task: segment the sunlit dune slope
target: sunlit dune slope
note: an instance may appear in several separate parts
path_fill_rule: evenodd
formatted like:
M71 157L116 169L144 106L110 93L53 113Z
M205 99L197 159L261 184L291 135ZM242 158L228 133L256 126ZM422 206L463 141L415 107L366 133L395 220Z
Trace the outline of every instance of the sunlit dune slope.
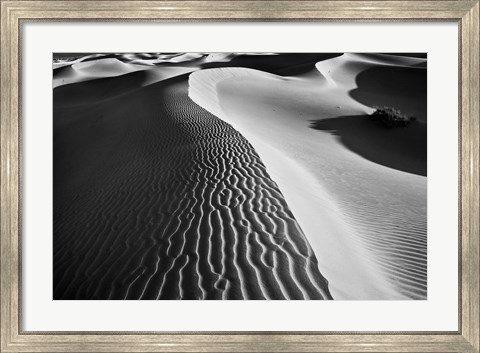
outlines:
M189 81L189 95L198 104L229 123L246 137L258 153L269 173L277 183L291 209L317 254L320 269L329 280L333 298L348 299L426 299L426 191L426 78L425 59L385 55L361 55L347 54L319 62L313 70L297 76L285 77L253 69L239 68L220 68L198 71L191 74ZM374 111L375 106L389 105L418 117L418 121L405 129L387 130L372 123L364 116ZM362 80L366 74L370 83L366 85Z

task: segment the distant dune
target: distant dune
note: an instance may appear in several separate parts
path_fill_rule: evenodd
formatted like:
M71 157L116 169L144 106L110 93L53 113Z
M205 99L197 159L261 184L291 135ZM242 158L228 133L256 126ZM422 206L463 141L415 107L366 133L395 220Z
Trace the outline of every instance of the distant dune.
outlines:
M54 204L53 285L54 299L427 299L427 162L426 58L416 54L268 53L118 53L98 54L65 53L54 55L53 75L54 123ZM367 117L378 106L390 106L417 117L417 121L406 128L388 130L372 123Z
M92 60L85 62L81 62L66 66L61 67L54 69L53 80L53 88L64 85L97 79L104 79L108 77L116 77L122 75L130 74L136 72L143 72L145 79L141 84L146 85L162 80L182 74L193 71L193 68L180 66L170 67L165 67L160 70L152 70L148 65L140 64L126 64L115 58ZM126 86L116 88L119 89L131 90L127 82L122 82ZM90 95L95 94L95 89Z

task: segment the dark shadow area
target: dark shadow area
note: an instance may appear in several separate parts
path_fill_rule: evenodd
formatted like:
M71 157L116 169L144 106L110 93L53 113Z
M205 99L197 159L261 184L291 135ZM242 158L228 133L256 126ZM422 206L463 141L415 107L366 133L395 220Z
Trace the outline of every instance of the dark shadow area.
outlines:
M426 59L427 57L427 53L378 53L381 54L395 56L407 57L418 58L422 58Z
M112 98L140 88L148 76L148 72L142 71L136 71L122 75L102 78L59 86L53 89L53 97L57 107L93 103L98 101Z
M427 123L427 71L425 68L409 67L385 66L378 66L366 70L357 75L356 82L358 87L350 92L350 96L354 99L363 104L373 108L380 107L391 107L401 111L402 113L415 116L419 121Z
M55 88L53 99L53 162L54 206L62 209L64 202L59 200L68 199L71 193L66 190L75 190L77 186L108 165L107 161L117 160L119 164L123 163L121 158L126 158L130 155L124 144L127 138L122 140L118 139L119 134L128 137L138 128L138 117L144 113L135 113L135 107L138 112L142 112L144 99L153 99L156 105L165 104L165 100L158 98L155 102L155 92L163 90L166 85L174 85L187 80L188 73L160 81L144 87L138 85L122 94L118 90L116 96L112 93L107 97L101 95L105 90L98 89L104 84L109 87L117 85L121 87L122 82L132 74L143 74L142 70L124 76L87 81ZM92 90L89 101L83 99L82 92ZM103 179L100 172L92 183L101 183ZM65 97L70 97L69 92L72 99L65 101ZM73 102L76 96L79 102ZM134 96L135 103L131 103Z
M229 67L239 67L250 68L263 71L282 76L290 76L303 74L313 69L317 62L329 59L343 55L343 53L278 53L280 54L264 55L252 55L246 54L237 56L228 62L215 62L203 64L202 69L210 68Z
M57 68L54 68L53 71L53 77L54 79L58 77L59 75L63 74L67 74L73 71L73 69L71 65L70 64L68 65Z
M71 61L79 59L86 56L95 54L97 53L84 52L86 53L75 53L71 52L73 53L53 53L52 56L54 62L60 60L71 60Z
M334 135L338 136L340 140L348 149L373 162L394 169L423 176L427 176L427 128L426 124L419 122L415 122L406 127L388 129L377 125L368 119L368 116L360 116L343 116L335 118L313 121L310 127L317 130L327 131Z

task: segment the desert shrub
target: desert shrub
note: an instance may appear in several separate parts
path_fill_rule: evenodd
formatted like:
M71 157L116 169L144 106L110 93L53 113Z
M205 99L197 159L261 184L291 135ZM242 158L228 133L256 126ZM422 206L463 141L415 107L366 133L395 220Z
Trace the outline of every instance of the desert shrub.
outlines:
M398 110L393 108L387 107L377 108L376 111L369 115L369 119L375 123L386 128L390 128L405 127L416 120L416 118L412 116L408 116L402 113Z

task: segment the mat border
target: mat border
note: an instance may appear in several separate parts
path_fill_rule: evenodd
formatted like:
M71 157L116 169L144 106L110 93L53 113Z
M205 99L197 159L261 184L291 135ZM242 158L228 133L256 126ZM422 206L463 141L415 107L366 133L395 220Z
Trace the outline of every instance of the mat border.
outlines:
M480 344L479 321L480 234L479 123L480 82L479 77L479 1L298 1L294 0L222 1L139 1L8 1L0 0L0 67L0 231L0 352L459 352L478 353ZM456 22L459 26L459 144L460 149L459 226L459 329L454 332L341 332L215 332L175 333L149 332L25 332L21 330L21 206L21 112L20 33L21 23L30 21L275 21L279 22L294 21L429 21Z

